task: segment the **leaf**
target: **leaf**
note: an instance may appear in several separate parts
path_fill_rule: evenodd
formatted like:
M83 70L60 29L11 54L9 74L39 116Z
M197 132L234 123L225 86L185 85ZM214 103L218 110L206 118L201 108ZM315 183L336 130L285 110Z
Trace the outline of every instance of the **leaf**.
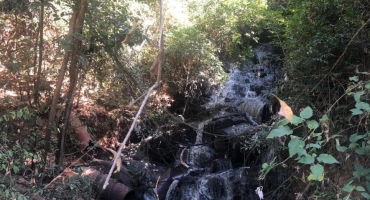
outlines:
M314 165L310 167L311 171L311 173L308 177L309 182L311 180L322 181L323 179L324 168L321 164L317 164L315 165Z
M289 153L290 157L294 156L294 155L303 150L306 150L304 149L305 143L305 142L297 137L291 137L293 138L289 141L288 145L289 149Z
M293 113L291 109L284 101L280 100L277 96L273 95L279 102L281 107L280 108L280 112L279 110L278 114L284 117L290 121L291 123L293 119Z
M306 122L309 129L314 130L319 127L319 125L317 121L313 120L310 120Z
M352 115L359 115L363 114L363 111L359 109L355 108L350 110L352 113Z
M350 82L351 81L358 82L359 78L358 76L352 76L354 77L349 77Z
M267 137L268 138L280 137L285 135L289 135L293 133L293 132L290 128L290 127L283 125L278 126L276 129L274 129L272 130Z
M351 181L344 185L343 190L343 191L348 192L352 192L355 187L355 186L350 185L352 184L353 180L351 180Z
M348 148L344 146L342 146L336 145L336 149L340 152L343 152L347 150Z
M355 166L355 170L360 173L361 176L366 176L370 171L370 169L366 169L360 164L356 164Z
M354 94L353 95L356 102L361 102L360 98L361 96L362 95L366 92L363 91L359 91Z
M366 191L364 187L360 186L357 186L355 189L360 192L362 192Z
M304 119L308 119L308 118L312 117L313 113L312 107L311 109L309 106L307 107L303 110L300 112L300 117Z
M349 139L350 141L350 142L354 143L363 138L364 138L364 135L360 135L356 133L354 134L352 134Z
M304 155L298 160L299 163L306 164L312 164L314 161L314 157L308 154Z
M296 125L296 126L300 124L304 121L303 119L297 116L293 115L293 117L292 124Z
M326 114L322 116L320 120L320 122L324 122L329 120L328 116Z
M317 158L318 161L321 162L328 164L340 163L331 155L327 154L320 154Z
M311 143L306 146L309 148L315 148L320 149L321 147L321 145L313 143Z
M357 109L361 109L369 112L370 110L370 104L369 104L365 102L357 102L355 106Z
M369 199L370 199L370 195L366 192L362 192L361 194L364 198Z

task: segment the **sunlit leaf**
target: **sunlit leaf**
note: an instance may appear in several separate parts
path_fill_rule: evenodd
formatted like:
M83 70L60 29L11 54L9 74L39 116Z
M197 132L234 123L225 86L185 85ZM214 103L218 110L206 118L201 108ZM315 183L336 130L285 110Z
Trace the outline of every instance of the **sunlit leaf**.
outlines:
M314 165L310 167L311 173L308 177L309 182L311 180L322 181L323 179L324 168L321 164L318 164Z
M293 119L293 113L291 109L284 101L280 100L277 96L273 95L277 100L278 98L278 100L280 104L280 109L278 113L280 115L284 117L290 121L291 123Z

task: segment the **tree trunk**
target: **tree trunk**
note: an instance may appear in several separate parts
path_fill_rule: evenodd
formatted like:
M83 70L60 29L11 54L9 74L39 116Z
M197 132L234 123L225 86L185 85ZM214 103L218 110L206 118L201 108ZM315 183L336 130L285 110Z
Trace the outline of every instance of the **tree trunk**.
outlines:
M44 0L41 0L41 9L40 13L39 30L40 35L39 46L39 57L37 71L37 76L36 81L34 87L34 104L38 107L39 88L41 79L41 71L43 55L43 34L44 8Z
M82 34L82 30L84 21L84 18L87 6L87 0L83 0L79 1L75 1L75 9L77 13L73 34L73 44L71 61L69 69L69 73L70 81L69 89L67 95L67 99L65 111L64 122L64 126L61 132L58 136L58 150L56 153L56 164L60 165L63 163L64 145L65 141L66 133L68 129L70 114L71 114L74 96L76 89L79 71L79 66L82 64L77 61L80 55L81 40L77 36Z
M47 154L48 154L50 150L51 134L56 131L55 130L55 122L54 122L56 114L57 107L59 96L60 98L60 93L65 74L65 73L70 56L71 51L70 53L66 48L64 57L62 65L59 71L59 74L57 84L54 93L50 110L49 116L48 123L45 134L45 146L44 150L43 159L45 163L42 169L42 172L45 168L47 159ZM74 9L70 20L68 36L72 36L74 29L78 12L78 10ZM69 46L72 47L73 43L69 42Z

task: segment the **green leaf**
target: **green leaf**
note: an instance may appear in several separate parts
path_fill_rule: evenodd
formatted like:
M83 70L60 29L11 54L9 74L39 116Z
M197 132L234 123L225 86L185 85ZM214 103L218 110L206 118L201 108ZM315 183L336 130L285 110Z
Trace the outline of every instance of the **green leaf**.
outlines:
M352 192L355 187L356 186L351 185L353 181L353 180L344 185L343 190L343 191L348 192Z
M320 122L324 122L329 120L328 116L326 114L322 116L320 120Z
M354 134L352 134L349 139L350 141L350 142L354 143L363 138L364 138L364 135L360 135L356 133Z
M348 148L344 146L341 146L337 145L336 148L339 152L343 152L347 150Z
M315 165L314 165L310 167L311 171L311 173L308 177L308 180L311 181L311 180L322 181L323 179L324 168L321 164L317 164Z
M299 163L306 164L312 164L314 161L314 157L308 154L304 155L298 160Z
M292 124L297 126L297 125L301 124L304 120L301 118L297 116L293 115Z
M354 77L349 77L350 82L351 81L358 82L359 78L358 76L352 76Z
M370 181L366 181L366 187L369 192L370 190Z
M300 117L304 119L308 119L308 118L312 117L313 113L313 111L309 106L307 107L303 110L300 112Z
M328 164L340 163L334 158L334 157L328 154L320 154L317 158L318 161L321 162Z
M359 115L363 114L363 111L359 109L355 108L350 110L352 113L352 115Z
M361 176L366 176L370 171L370 169L368 169L364 168L361 164L356 164L355 166L355 170L360 173Z
M283 136L292 134L293 132L290 128L290 127L283 125L278 126L276 129L274 129L272 130L267 137L268 138L280 137Z
M20 108L17 112L17 117L20 118L23 116L23 112Z
M297 137L292 137L288 144L289 152L290 157L294 156L294 155L303 150L306 150L304 149L305 143L305 142L299 138Z
M309 148L315 148L320 149L321 147L321 145L313 143L310 143L306 146Z
M369 112L370 110L370 105L368 103L364 102L357 102L355 106L358 110L359 109L365 110Z
M357 186L355 189L360 192L362 192L366 191L364 187L360 186Z
M366 92L363 91L359 91L357 92L353 95L356 102L361 102L360 98L361 96L362 95Z
M18 167L14 165L12 168L15 174L17 174L19 172L19 168Z
M370 83L367 83L365 86L366 89L370 89Z
M317 121L313 120L310 120L306 122L309 129L314 130L319 127L319 125Z
M370 195L366 192L362 192L361 194L364 198L369 199L370 199Z
M283 119L282 119L279 121L278 121L277 125L278 123L278 126L282 125L286 125L289 124L289 120L285 118Z

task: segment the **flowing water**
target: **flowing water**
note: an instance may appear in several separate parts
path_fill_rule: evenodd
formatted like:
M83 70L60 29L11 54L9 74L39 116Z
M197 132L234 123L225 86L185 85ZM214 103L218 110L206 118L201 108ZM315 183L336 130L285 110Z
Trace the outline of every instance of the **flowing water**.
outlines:
M166 194L162 194L160 198L170 200L175 199L190 200L194 199L209 200L215 199L220 200L236 199L249 200L260 199L255 192L256 188L263 185L258 178L258 171L261 166L256 166L257 171L252 171L245 160L245 152L241 148L240 142L241 138L251 138L256 136L257 130L261 129L259 125L267 120L271 111L270 107L266 102L267 95L273 86L275 75L278 68L276 60L281 55L276 55L276 48L266 44L262 44L254 49L255 58L241 65L230 64L226 66L228 73L228 77L224 84L219 86L219 90L214 92L211 96L210 100L204 107L208 110L213 110L212 115L209 119L197 123L199 127L195 130L197 135L195 145L183 149L177 159L176 165L170 170L169 174L176 174L176 176L166 179L169 183L166 189L160 188L162 192L167 190ZM152 190L146 193L145 199L155 199L155 192Z

